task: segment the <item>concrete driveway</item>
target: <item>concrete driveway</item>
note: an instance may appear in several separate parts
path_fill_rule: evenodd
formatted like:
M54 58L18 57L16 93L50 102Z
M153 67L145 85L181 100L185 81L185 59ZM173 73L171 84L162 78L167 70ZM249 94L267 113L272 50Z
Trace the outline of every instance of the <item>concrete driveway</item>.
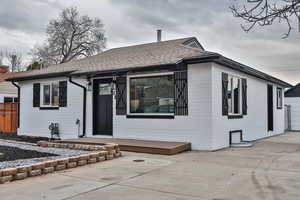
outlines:
M172 156L166 156L129 153L124 153L124 157L114 160L87 166L45 176L28 179L7 184L0 185L0 200L20 199L24 200L41 199L50 199L93 200L97 199L114 200L154 200L181 200L206 199L215 200L250 199L257 200L261 199L279 200L300 199L300 133L294 132L270 138L256 142L253 148L237 149L227 149L215 152L190 152ZM142 158L145 162L133 162Z

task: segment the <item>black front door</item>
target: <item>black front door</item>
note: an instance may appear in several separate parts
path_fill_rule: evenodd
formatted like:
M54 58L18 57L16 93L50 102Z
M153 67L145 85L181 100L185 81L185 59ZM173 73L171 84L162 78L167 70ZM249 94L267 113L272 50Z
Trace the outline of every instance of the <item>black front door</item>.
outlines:
M274 127L273 120L273 87L272 85L268 85L267 90L267 104L268 120L267 118L268 122L268 131L273 131L273 125Z
M112 79L98 79L93 81L93 100L94 98L93 105L94 103L93 110L93 135L112 135L112 99L113 101L112 94Z

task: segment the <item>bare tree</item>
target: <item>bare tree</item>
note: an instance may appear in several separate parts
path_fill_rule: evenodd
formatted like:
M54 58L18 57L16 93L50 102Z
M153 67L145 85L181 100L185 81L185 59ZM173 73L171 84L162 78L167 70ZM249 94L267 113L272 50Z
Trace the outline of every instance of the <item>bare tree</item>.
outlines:
M283 38L287 38L289 35L293 27L293 19L297 19L298 27L300 33L300 0L247 0L241 7L236 4L232 5L230 8L234 15L234 16L243 19L247 25L241 25L242 29L246 32L248 32L257 25L260 26L266 26L271 25L276 21L280 23L282 22L286 23L287 27L287 31L283 36Z
M6 55L8 61L9 61L11 69L12 72L16 72L21 71L22 67L20 66L22 66L22 62L23 60L22 55L21 53L11 52L7 52Z
M3 51L1 49L0 51L0 65L3 65L4 54L5 55Z
M58 19L52 19L47 27L46 35L47 33L47 40L43 46L36 48L32 50L32 54L36 60L43 60L47 64L55 64L68 62L71 60L80 58L90 56L102 51L105 47L106 39L104 33L103 25L100 19L92 19L87 16L81 16L78 10L74 7L63 9Z

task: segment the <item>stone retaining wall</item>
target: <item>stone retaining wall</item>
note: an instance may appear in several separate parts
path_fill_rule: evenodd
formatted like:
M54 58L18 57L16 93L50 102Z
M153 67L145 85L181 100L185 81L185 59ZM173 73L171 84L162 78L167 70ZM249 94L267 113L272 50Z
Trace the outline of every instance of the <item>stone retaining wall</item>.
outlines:
M0 184L12 181L25 179L25 178L37 176L50 173L61 170L73 168L107 160L110 160L121 156L120 147L116 144L106 144L102 146L98 145L84 145L57 143L52 142L40 141L36 145L43 147L66 148L80 150L93 151L84 155L74 156L67 158L46 161L32 164L32 165L16 167L17 168L1 169L0 172Z

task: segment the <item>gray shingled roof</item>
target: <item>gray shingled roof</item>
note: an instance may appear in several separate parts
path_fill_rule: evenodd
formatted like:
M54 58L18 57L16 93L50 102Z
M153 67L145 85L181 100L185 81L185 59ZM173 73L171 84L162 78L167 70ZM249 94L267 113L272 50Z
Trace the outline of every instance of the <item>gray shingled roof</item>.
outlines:
M285 97L300 97L300 83L299 83L293 87L292 86L289 90L285 91Z
M193 48L182 44L190 40L195 39L194 37L188 37L190 38L185 38L145 44L138 45L125 47L115 48L105 51L94 56L89 57L78 60L76 60L66 63L50 66L44 69L38 70L34 70L22 77L39 75L53 73L57 73L74 71L73 74L83 73L88 72L96 72L100 71L113 70L125 68L132 68L150 66L163 65L170 64L174 64L183 59L189 57L209 55L212 53L204 51L205 50L201 48Z
M96 55L78 60L76 60L66 63L50 66L44 69L31 71L23 75L17 76L7 80L12 80L19 81L39 78L71 75L78 75L88 73L95 73L143 67L148 67L177 64L183 61L190 63L194 61L197 63L202 62L216 62L233 69L238 70L256 77L282 85L286 87L290 87L290 84L289 84L269 75L242 64L229 59L219 54L213 52L205 51L195 37L189 37L180 39L164 41L124 47L110 49ZM199 44L199 48L192 47L187 44L193 41Z

